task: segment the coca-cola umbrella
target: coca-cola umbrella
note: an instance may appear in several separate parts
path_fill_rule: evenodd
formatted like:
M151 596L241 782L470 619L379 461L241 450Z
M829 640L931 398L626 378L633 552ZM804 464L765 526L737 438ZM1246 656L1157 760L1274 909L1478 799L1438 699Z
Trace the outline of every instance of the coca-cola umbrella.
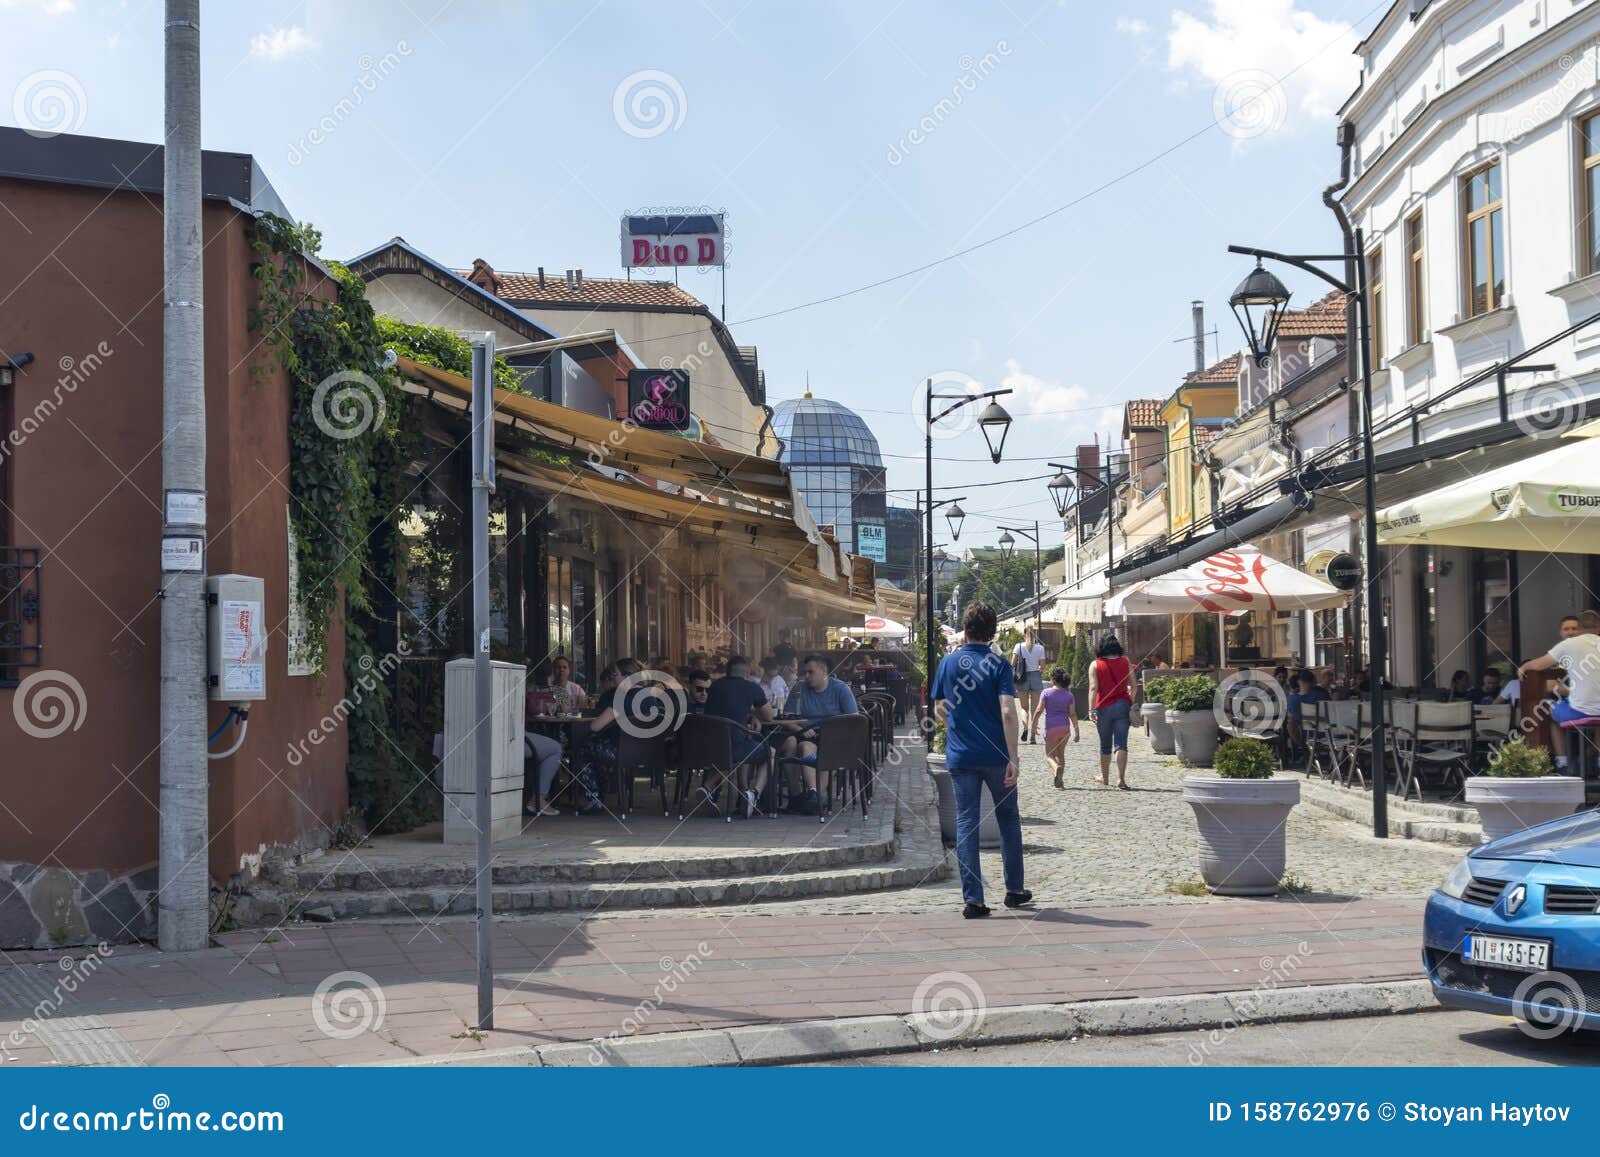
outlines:
M908 627L894 620L875 615L866 615L862 627L844 627L840 633L854 637L881 638L906 638L911 633Z
M1186 568L1130 586L1107 599L1106 611L1109 616L1199 613L1216 614L1221 619L1254 610L1262 612L1320 610L1346 605L1350 594L1247 546L1218 552Z

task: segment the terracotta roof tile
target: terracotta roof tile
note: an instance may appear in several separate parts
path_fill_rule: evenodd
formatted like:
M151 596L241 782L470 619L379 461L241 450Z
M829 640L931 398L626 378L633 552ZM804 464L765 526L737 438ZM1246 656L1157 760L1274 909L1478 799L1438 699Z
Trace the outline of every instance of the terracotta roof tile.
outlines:
M1239 354L1235 352L1201 371L1189 373L1184 379L1186 384L1233 384L1237 382L1241 358Z
M615 307L641 306L666 307L690 310L704 308L700 301L671 282L584 277L580 287L569 288L564 274L546 273L542 286L537 273L497 272L498 294L502 299L517 306L544 305L610 306ZM461 271L463 276L470 276L470 271Z
M1285 311L1278 330L1278 337L1298 338L1313 337L1344 338L1346 334L1346 315L1345 294L1335 289L1304 309Z
M1127 402L1125 406L1125 424L1130 428L1148 428L1160 425L1159 412L1162 404L1160 399L1135 399Z

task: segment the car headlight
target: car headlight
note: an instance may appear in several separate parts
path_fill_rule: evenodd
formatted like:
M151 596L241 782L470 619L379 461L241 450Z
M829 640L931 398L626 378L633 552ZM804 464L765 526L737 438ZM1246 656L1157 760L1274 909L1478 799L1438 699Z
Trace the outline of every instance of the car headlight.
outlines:
M1438 889L1447 896L1457 899L1461 899L1467 886L1472 882L1472 876L1468 859L1463 858L1450 871Z

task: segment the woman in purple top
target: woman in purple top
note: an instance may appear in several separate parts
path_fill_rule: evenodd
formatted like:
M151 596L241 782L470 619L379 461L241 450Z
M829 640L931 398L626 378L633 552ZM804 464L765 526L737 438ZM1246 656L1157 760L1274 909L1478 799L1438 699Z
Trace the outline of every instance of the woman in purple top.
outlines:
M1037 735L1041 714L1045 722L1045 755L1054 771L1054 786L1058 789L1064 788L1064 749L1069 733L1074 743L1081 739L1075 707L1075 698L1070 688L1069 677L1065 667L1055 666L1050 673L1051 685L1041 695L1030 722L1031 732Z

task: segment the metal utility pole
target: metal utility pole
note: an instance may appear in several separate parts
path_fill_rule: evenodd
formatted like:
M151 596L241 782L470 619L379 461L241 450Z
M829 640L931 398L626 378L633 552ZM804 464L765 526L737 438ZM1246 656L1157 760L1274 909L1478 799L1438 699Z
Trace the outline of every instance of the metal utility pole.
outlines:
M492 839L493 669L490 652L489 507L494 478L493 370L496 344L492 332L470 333L472 361L472 407L471 411L472 493L473 617L475 700L476 943L478 982L478 1030L494 1029L492 945L493 911L491 856Z
M206 421L204 387L199 0L167 0L165 24L165 97L163 220L163 536L161 552L160 748L158 942L162 951L197 951L209 945L209 910L205 554Z

